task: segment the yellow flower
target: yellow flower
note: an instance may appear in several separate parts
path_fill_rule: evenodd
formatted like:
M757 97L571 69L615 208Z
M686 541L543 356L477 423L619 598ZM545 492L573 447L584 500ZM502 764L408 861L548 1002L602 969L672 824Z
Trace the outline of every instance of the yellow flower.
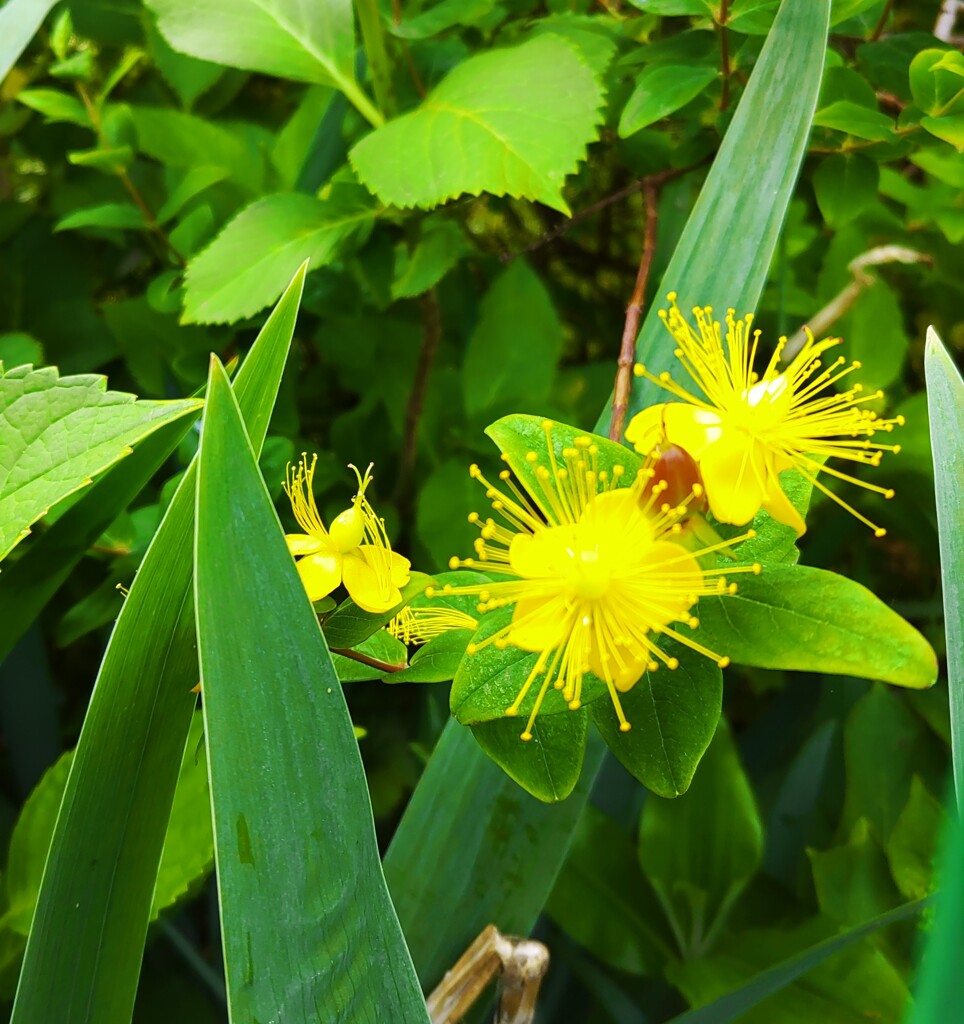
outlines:
M409 582L410 561L392 550L384 528L384 521L376 515L364 494L372 479L370 464L363 478L353 465L359 488L350 508L337 515L327 531L321 520L313 494L312 485L317 456L309 462L303 454L296 470L289 464L284 489L290 500L295 518L305 533L285 535L289 550L297 560L297 568L311 600L317 602L343 583L352 599L365 611L377 613L387 611L401 602L400 588Z
M692 630L699 622L690 612L700 595L735 592L717 569L704 570L697 559L724 545L691 552L672 539L681 532L680 520L686 513L686 502L672 507L660 498L668 485L663 481L653 483L654 469L648 464L629 482L623 466L615 465L610 474L599 468L597 447L589 437L576 437L558 460L553 445L551 422L545 421L547 459L534 452L527 453L528 474L518 474L525 490L516 485L508 469L499 474L507 490L492 487L475 465L469 472L485 486L487 495L506 526L473 513L469 520L480 528L475 558L451 560L450 568L467 567L508 578L471 586L444 586L442 593L477 594L480 613L513 604L512 622L467 649L470 655L489 644L501 649L510 645L540 654L514 701L504 713L515 716L538 678L542 680L521 739L532 739L532 726L550 686L560 690L570 709L580 708L584 677L589 671L605 682L623 731L629 729L618 695L631 689L645 671L653 671L661 663L674 670L679 662L662 651L655 638L668 635L724 666L729 662L670 625L679 621ZM698 497L702 489L696 484L688 497ZM759 572L758 565L733 570ZM534 474L538 486L525 483Z
M434 607L426 606L406 606L389 622L386 628L390 634L408 645L421 645L439 636L454 630L463 629L475 630L478 625L477 619L457 609L443 606Z
M669 293L670 309L659 314L678 345L675 354L698 388L696 395L674 381L667 371L655 377L640 365L634 370L682 400L648 408L632 419L625 436L644 455L663 440L688 450L699 465L710 509L718 521L741 525L749 522L761 507L774 518L803 534L806 525L781 488L778 474L794 467L810 482L881 536L886 533L830 490L816 476L821 471L890 498L895 492L863 481L817 460L832 457L877 466L884 451L899 452L899 445L880 444L870 439L878 432L890 432L904 417L881 418L864 404L884 397L882 391L866 394L858 382L841 393L830 389L860 367L860 362L847 363L843 356L824 362L823 353L840 343L839 337L816 342L808 330L805 344L784 369L777 366L788 340L781 337L761 377L753 368L761 332L752 329L752 314L736 321L733 309L727 311L725 338L709 307L694 309L698 333L679 311L675 293Z

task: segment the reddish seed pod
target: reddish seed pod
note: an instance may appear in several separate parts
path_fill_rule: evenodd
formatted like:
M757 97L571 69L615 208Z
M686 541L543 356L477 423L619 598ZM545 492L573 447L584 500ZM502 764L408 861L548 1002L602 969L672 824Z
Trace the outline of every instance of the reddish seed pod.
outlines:
M696 462L686 450L675 444L666 444L653 449L656 460L653 466L654 476L643 486L642 497L643 502L648 501L655 485L664 485L665 489L660 496L660 504L665 502L672 506L678 506L687 502L689 513L704 512L708 507L703 489L700 471ZM693 496L695 487L698 496Z

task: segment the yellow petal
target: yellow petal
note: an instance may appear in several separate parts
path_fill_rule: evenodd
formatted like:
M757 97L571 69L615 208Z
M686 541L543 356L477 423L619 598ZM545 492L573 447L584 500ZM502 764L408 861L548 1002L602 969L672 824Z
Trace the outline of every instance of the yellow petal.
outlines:
M706 448L699 462L707 497L713 515L721 522L739 525L749 523L763 503L767 480L767 470L764 447L751 441L745 431L729 430L716 442Z
M623 645L618 645L618 659L615 651L612 647L604 651L600 651L597 644L593 641L589 655L589 668L599 678L613 683L618 691L627 692L635 685L645 672L651 658L647 653L641 654Z
M709 446L718 442L723 436L722 418L714 411L678 403L669 403L663 417L668 441L682 448L698 461Z
M411 561L393 550L390 554L390 574L392 584L397 588L405 586L410 580Z
M572 565L572 552L576 546L576 529L572 524L543 529L532 535L518 533L512 540L509 551L509 561L513 570L524 578L535 579L543 577L564 577Z
M770 486L764 499L762 507L768 512L771 517L795 530L798 537L806 531L806 523L797 510L787 497L780 484L779 477L774 474L770 481Z
M553 650L564 642L571 627L570 617L564 614L562 602L555 596L520 599L516 604L508 639L512 645L528 651Z
M286 534L285 537L289 552L296 557L315 553L322 549L323 545L319 539L311 535L305 534Z
M344 584L351 598L365 611L376 613L388 611L401 602L401 595L398 587L394 585L388 573L376 571L370 560L371 556L377 557L377 553L366 551L366 546L362 546L344 556L343 578Z
M340 584L342 577L342 556L326 548L318 553L305 555L297 563L297 568L311 601L317 601L327 596Z
M634 445L636 451L643 455L648 455L652 449L665 440L663 421L663 412L668 403L648 407L633 417L625 431L625 439Z
M649 546L655 537L651 518L643 512L639 502L639 495L635 488L620 488L599 495L587 505L578 523L579 539L583 547L595 546L605 556L614 557L617 562L622 561L626 552Z
M703 572L693 555L681 545L671 541L658 541L645 550L637 552L627 563L627 568L635 574L649 576L653 582L648 602L649 608L643 618L650 629L662 628L672 622L683 620L689 612L704 584Z

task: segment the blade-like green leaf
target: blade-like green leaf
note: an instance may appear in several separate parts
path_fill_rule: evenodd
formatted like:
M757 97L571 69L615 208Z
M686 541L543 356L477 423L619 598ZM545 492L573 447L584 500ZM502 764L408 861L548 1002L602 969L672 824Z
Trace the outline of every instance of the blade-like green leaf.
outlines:
M529 935L547 899L570 844L593 779L602 761L603 745L597 735L590 733L583 774L572 795L562 802L544 805L525 792L482 752L468 729L451 720L445 729L384 858L384 872L417 972L426 990L434 986L485 926L492 923L508 934Z
M137 495L175 448L196 418L190 414L162 427L138 444L131 455L123 459L99 480L44 533L30 545L29 550L0 573L0 663L68 576L87 550Z
M307 259L314 268L330 263L347 240L371 228L376 212L369 195L357 185L344 185L325 199L295 193L264 196L240 212L201 253L190 262L186 277L184 322L219 323L237 321L253 314L277 299L288 283L292 270Z
M383 118L360 89L354 75L354 30L351 0L325 0L321 3L306 4L298 0L210 0L200 7L189 0L150 0L148 6L157 16L158 29L175 50L207 61L297 80L333 85L344 93L373 124L380 124Z
M199 401L138 401L130 394L106 391L106 378L95 375L60 377L53 366L37 370L25 365L0 374L0 560L30 532L29 527L55 504L91 482L91 478L131 452L131 445L165 424L198 408Z
M697 304L748 311L755 307L763 288L805 150L822 75L831 0L784 0L706 181L663 278L663 290L677 290L682 308ZM644 320L637 343L637 356L655 375L672 368L674 347L653 306ZM660 390L643 378L635 378L628 414L662 399ZM596 433L607 434L611 408L606 407L597 424Z
M130 1019L165 832L196 698L191 690L198 680L191 588L195 469L187 470L137 574L112 635L87 712L44 871L43 883L32 923L11 1024L124 1022ZM237 375L235 386L254 447L261 448L291 341L304 279L303 266L271 316Z
M755 975L748 983L710 1003L684 1013L672 1019L668 1024L729 1024L736 1021L768 997L780 991L814 968L869 935L920 913L929 901L925 900L906 904L838 935L828 938L793 956ZM931 1024L941 1017L920 1017L920 1024ZM955 994L954 1007L959 997Z
M391 121L360 141L349 154L358 176L383 202L401 207L432 207L464 193L508 195L539 201L564 213L570 212L561 194L564 180L585 156L586 148L597 137L602 89L597 77L575 50L559 37L544 35L515 46L473 56L456 67L413 112Z
M738 591L732 595L700 598L698 609L700 623L698 640L737 663L754 666L830 673L877 679L910 688L927 688L937 679L937 660L933 650L921 634L862 585L829 571L811 567L766 565L759 576L744 574L738 577Z
M0 82L4 79L37 32L47 14L55 4L56 0L9 0L0 11Z
M213 360L198 469L195 582L199 655L215 829L222 932L231 1018L238 1021L281 1020L295 1024L319 1021L427 1021L425 1005L381 871L364 771L344 698L314 612L286 546L283 534L221 364Z
M954 781L958 804L964 811L964 381L933 328L928 328L925 352L925 366L941 558Z

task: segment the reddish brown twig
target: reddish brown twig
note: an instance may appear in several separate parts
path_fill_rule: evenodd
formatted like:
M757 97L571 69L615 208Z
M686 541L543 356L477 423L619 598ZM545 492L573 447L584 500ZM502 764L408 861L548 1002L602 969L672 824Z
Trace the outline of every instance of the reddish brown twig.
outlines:
M883 33L885 27L892 11L894 4L894 0L888 0L870 37L870 41L875 41L879 39Z
M721 61L722 89L720 103L720 110L725 111L729 105L731 68L727 24L729 12L729 0L721 0L721 6L719 20L721 43Z
M397 665L386 662L353 649L330 647L331 653L340 655L382 672L388 673L392 673L401 671L408 667L407 665Z
M641 258L633 292L626 310L625 321L617 367L609 435L612 440L621 440L630 395L636 343L644 298L655 249L657 224L656 185L647 182L644 193L645 224Z

